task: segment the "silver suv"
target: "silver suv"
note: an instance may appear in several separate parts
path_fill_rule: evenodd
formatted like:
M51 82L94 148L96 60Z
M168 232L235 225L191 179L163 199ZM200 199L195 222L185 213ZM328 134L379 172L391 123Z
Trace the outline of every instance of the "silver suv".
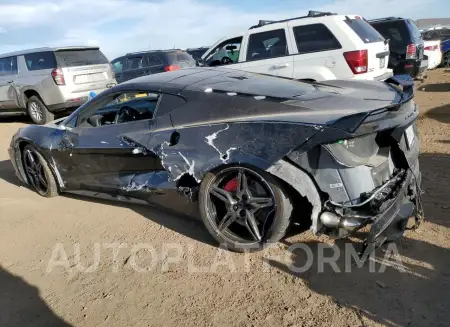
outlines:
M42 48L22 51L0 55L0 115L6 115L29 114L33 121L38 124L44 124L53 120L55 112L75 109L87 101L92 92L97 94L117 83L109 61L97 47L64 47L62 48Z

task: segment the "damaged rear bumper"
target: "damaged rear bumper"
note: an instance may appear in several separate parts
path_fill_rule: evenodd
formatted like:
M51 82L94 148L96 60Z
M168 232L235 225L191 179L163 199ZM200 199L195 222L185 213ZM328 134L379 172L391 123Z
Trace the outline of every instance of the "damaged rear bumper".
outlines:
M394 242L401 238L406 230L410 219L414 219L414 229L418 227L423 218L423 213L421 199L421 187L420 189L421 177L417 163L414 168L408 170L402 180L392 187L394 190L382 200L379 213L371 217L358 216L359 210L355 210L350 214L335 217L339 220L336 226L336 231L344 232L345 235L338 236L348 236L370 224L370 230L363 244L363 248L361 252L361 258L365 260L378 248L386 243ZM324 211L320 217L321 221L326 223L332 222L329 216L333 214L329 211Z
M361 258L365 260L378 248L384 244L390 242L395 242L401 237L407 229L409 219L414 219L414 229L418 227L423 219L423 215L421 199L420 178L420 172L414 173L411 169L405 179L397 196L391 201L386 204L386 209L380 214L373 218L370 231L364 243L363 249L361 253Z

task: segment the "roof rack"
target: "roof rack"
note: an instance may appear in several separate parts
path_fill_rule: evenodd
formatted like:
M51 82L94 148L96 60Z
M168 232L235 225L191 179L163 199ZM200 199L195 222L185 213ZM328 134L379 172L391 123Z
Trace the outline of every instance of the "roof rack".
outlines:
M386 17L384 18L380 18L368 20L370 22L385 21L394 20L401 19L405 19L401 17Z
M130 55L141 54L155 52L165 52L180 51L184 51L184 50L176 48L172 48L174 49L167 49L163 50L159 49L153 50L145 50L134 52L127 53L126 55Z
M337 13L325 12L310 10L306 16L297 17L281 20L276 21L266 20L259 20L259 24L250 27L250 29L258 28L269 24L279 23L283 22L287 22L293 20L308 18L313 18L326 16L337 15Z

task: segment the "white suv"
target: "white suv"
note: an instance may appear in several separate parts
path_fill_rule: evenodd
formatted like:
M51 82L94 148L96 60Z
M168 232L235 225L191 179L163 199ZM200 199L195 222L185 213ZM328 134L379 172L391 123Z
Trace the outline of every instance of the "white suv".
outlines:
M341 15L310 11L307 16L278 21L261 21L244 33L221 39L208 49L202 57L202 65L207 66L219 66L223 65L229 68L302 80L311 80L318 81L336 79L352 79L383 80L392 76L392 70L388 69L389 46L387 41L362 17L353 15Z

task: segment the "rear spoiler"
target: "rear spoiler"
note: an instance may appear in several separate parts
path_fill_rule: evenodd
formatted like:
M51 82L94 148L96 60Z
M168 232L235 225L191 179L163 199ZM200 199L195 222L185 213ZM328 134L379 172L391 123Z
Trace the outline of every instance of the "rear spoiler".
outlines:
M409 101L414 95L414 82L412 78L408 75L396 75L391 77L383 82L390 85L397 90L401 94L400 99L397 103L391 104L385 107L366 113L356 114L341 118L332 124L333 127L343 129L351 133L355 133L359 129L362 124L372 117L376 116L385 112L393 112L398 111L401 106L405 103ZM369 130L361 131L362 134L367 132L375 130L369 128ZM382 126L378 121L377 126ZM411 116L407 117L410 118Z
M398 104L401 104L409 100L413 97L414 93L414 81L411 77L410 75L405 74L403 75L395 75L385 80L385 83L391 84L391 85L395 86L398 91L401 92L401 99Z

